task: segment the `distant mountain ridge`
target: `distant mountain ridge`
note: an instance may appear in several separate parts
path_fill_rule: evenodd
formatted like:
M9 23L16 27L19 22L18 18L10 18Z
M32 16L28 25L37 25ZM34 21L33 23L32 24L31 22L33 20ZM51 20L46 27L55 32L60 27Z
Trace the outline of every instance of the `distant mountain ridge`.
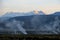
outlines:
M1 17L11 17L22 16L26 16L35 15L45 15L42 11L38 11L38 14L34 14L36 13L33 11L31 12L24 13L20 12L22 13L18 12L8 12Z
M13 17L22 16L26 16L37 15L45 15L44 12L40 11L38 11L38 14L34 14L36 13L33 11L29 12L25 12L27 13L19 12L8 12L0 17L0 20L3 21Z
M55 12L54 15L60 15L60 12Z
M59 14L60 14L60 12L56 12L50 15L45 15L43 12L40 12L40 14L34 14L34 12L29 12L29 13L26 13L26 15L25 14L23 15L23 12L22 15L18 15L16 16L17 13L15 14L13 13L13 15L12 15L12 13L11 13L11 16L5 16L5 17L8 17L8 19L7 18L3 18L4 21L2 22L0 21L0 28L2 28L2 31L3 29L8 29L8 30L16 30L16 31L14 31L14 34L15 32L20 31L20 33L23 33L23 34L60 34L60 15ZM18 14L20 14L19 12ZM28 29L30 29L29 31ZM33 30L31 30L32 28ZM7 19L5 20L5 19ZM13 16L14 15L14 16ZM1 19L0 19L1 20Z

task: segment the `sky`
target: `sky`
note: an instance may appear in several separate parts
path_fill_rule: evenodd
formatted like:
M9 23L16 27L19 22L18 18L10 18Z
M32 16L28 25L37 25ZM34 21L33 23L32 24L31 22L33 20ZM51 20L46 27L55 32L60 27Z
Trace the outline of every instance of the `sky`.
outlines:
M38 10L42 11L46 14L50 14L57 11L60 11L60 0L0 0L0 15L2 15L6 13L7 12L29 12L34 10Z

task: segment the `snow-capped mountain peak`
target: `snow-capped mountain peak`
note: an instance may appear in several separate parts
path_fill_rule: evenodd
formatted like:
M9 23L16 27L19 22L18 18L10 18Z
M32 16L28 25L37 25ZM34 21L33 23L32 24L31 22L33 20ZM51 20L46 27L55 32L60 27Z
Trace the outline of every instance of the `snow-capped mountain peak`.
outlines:
M15 12L8 12L1 17L12 17L21 16L25 16L36 15L46 15L41 11L33 11L25 13Z

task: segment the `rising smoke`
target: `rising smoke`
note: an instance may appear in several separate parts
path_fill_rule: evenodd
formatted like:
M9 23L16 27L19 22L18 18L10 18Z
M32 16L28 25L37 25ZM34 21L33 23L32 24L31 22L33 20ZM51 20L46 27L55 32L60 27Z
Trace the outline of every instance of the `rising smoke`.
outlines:
M12 22L8 22L6 23L6 27L7 27L11 28L9 29L15 32L16 34L17 32L18 31L19 31L23 33L23 34L27 34L26 30L22 27L24 23L25 22L18 21L14 19L15 20L10 21Z

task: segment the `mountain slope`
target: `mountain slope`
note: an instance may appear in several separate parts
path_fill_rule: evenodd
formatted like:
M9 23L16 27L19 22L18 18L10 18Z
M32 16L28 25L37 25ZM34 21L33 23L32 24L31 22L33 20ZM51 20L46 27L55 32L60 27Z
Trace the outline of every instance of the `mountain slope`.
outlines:
M53 15L60 15L60 12L54 12L56 13L52 14Z
M0 24L2 24L2 25L0 25L1 28L4 28L4 27L8 29L9 28L10 30L16 30L16 31L14 31L14 34L15 32L19 31L20 33L22 33L22 34L60 34L60 15L55 15L55 13L50 15L30 15L30 16L16 16L16 17L12 17L12 18L10 18L2 23L0 23ZM22 30L20 30L21 28ZM3 26L3 25L5 25ZM58 14L59 14L59 13ZM20 27L20 28L19 27Z

